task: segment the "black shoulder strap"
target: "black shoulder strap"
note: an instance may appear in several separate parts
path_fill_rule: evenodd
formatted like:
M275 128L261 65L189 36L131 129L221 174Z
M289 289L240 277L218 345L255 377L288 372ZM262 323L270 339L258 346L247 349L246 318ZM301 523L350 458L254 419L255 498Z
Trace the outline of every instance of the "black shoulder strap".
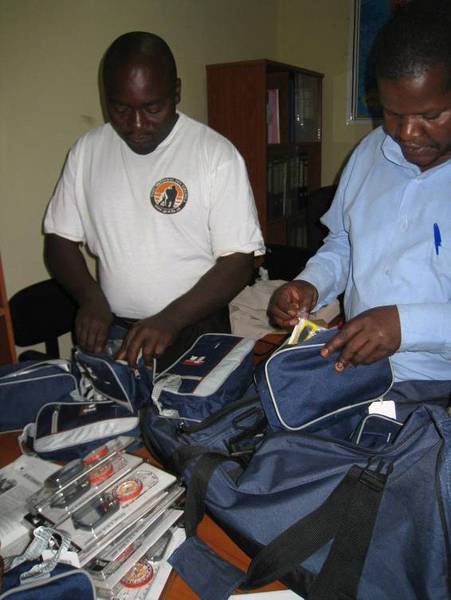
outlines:
M253 589L279 579L291 572L303 561L333 539L331 550L321 570L309 591L309 600L350 600L356 597L358 585L372 534L387 475L382 473L379 465L378 470L353 466L325 501L313 512L296 522L261 550L251 562L243 589ZM208 453L201 456L197 462L188 487L185 508L185 520L187 535L193 536L205 512L205 502L208 484L213 473L218 466L233 459L220 453Z
M184 514L185 518L185 528L187 536L190 537L196 534L197 528L205 513L206 508L205 501L209 482L212 475L218 466L226 462L240 462L221 452L210 452L201 455L202 448L191 448L193 458L196 450L199 452L200 457L196 464L187 489Z
M361 471L357 484L352 493L345 512L340 520L338 529L328 556L309 593L309 600L354 600L357 596L358 587L379 509L387 476L391 467L385 475L380 472L367 469Z

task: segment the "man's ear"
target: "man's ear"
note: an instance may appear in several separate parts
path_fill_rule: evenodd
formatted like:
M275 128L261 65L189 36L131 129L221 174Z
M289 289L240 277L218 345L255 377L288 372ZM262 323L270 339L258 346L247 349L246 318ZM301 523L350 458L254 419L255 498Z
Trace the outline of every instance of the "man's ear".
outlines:
M179 78L176 79L175 90L175 103L177 104L180 102L181 98L181 79Z

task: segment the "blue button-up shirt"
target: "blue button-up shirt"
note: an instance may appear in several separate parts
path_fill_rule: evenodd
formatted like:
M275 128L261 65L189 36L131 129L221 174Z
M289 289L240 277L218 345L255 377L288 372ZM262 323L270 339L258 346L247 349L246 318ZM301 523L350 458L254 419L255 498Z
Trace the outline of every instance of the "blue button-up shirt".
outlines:
M318 308L345 291L344 306L347 319L373 307L396 304L399 312L401 328L401 347L391 358L395 381L433 379L438 380L451 379L451 161L422 172L417 166L405 161L399 146L379 127L366 137L354 151L343 173L332 206L321 220L330 230L323 246L296 278L310 281L319 291Z

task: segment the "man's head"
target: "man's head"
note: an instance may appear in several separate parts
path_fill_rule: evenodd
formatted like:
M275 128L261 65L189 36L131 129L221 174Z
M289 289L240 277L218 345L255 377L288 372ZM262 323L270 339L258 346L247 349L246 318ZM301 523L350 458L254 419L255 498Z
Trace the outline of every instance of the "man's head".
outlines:
M103 61L102 77L106 107L111 124L118 134L135 153L143 155L150 153L168 136L177 119L176 106L180 99L180 81L177 77L176 65L171 50L163 39L151 33L141 32L131 32L121 36L114 41L105 54Z
M425 170L451 159L451 0L412 0L405 8L399 9L378 35L373 53L380 98L384 113L384 126L387 132L400 146L405 159Z

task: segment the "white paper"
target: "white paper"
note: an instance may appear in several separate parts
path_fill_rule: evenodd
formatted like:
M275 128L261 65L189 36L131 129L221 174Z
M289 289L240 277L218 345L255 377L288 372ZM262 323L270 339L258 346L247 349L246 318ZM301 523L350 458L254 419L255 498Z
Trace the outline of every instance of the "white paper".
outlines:
M15 461L0 470L0 481L15 483L11 488L0 493L0 530L1 552L3 556L11 556L22 552L30 540L30 527L23 523L23 518L28 512L27 499L40 488L47 477L59 469L59 465L32 456L22 455ZM0 490L3 487L0 482Z

